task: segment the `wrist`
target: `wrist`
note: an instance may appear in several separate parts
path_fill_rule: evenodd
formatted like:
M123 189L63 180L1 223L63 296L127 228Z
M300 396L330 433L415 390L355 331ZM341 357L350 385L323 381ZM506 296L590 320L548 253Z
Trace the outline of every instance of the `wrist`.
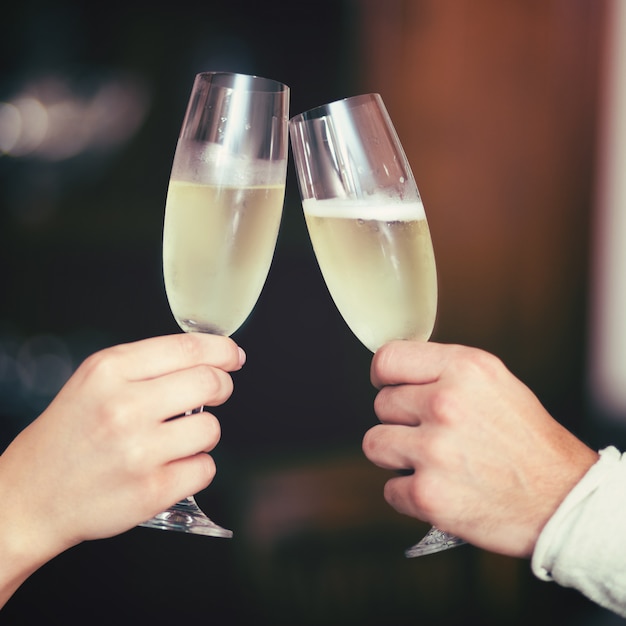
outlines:
M5 603L19 586L33 573L48 561L69 547L69 543L65 544L55 532L54 525L49 523L37 502L32 502L30 496L19 487L22 482L13 480L14 475L6 464L1 462L7 460L0 457L0 500L3 504L0 511L0 607Z
M49 560L58 554L60 550L56 550L51 547L45 548L37 538L32 538L30 532L24 532L14 520L7 521L7 515L0 515L0 562L2 566L0 570L0 607L4 605L11 596L21 585L24 581Z

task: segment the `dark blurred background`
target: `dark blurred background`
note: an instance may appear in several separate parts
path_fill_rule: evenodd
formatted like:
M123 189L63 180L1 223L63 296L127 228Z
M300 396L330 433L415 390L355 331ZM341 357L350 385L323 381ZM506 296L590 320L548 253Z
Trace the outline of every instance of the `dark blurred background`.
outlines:
M0 8L0 429L3 447L42 410L85 355L108 345L179 331L168 308L161 275L161 227L171 160L194 74L211 68L257 74L285 82L292 88L291 113L364 91L381 92L408 154L426 206L438 261L441 308L434 340L475 345L496 353L533 389L556 418L596 447L626 440L620 421L602 419L587 394L589 284L598 127L607 10L604 0L239 0L171 3L14 0ZM235 375L235 394L217 413L222 425L215 482L197 498L213 518L236 532L232 541L136 529L113 539L80 545L49 563L29 579L0 613L0 624L66 623L363 625L444 624L611 624L619 621L572 591L534 580L527 562L488 554L471 546L423 559L405 561L402 550L422 537L428 525L397 515L382 499L386 473L368 464L360 451L361 437L376 420L369 377L370 355L349 332L331 302L309 247L291 163L285 211L273 266L258 306L235 338L249 354L246 368Z

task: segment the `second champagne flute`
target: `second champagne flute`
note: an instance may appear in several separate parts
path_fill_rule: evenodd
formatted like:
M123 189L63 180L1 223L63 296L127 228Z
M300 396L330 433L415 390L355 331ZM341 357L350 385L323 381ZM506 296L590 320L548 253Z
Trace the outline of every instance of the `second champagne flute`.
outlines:
M332 298L349 327L364 345L373 352L385 343L395 339L427 340L431 335L436 317L437 281L434 254L424 208L410 167L380 94L366 94L323 105L294 117L290 122L290 135L306 223L319 266ZM419 556L461 545L462 540L434 528L417 545L405 552L408 557Z
M166 292L173 315L183 331L230 335L240 327L253 309L267 277L275 249L283 207L287 164L289 88L284 84L265 78L225 72L205 72L196 76L175 152L166 203L163 236L163 266ZM216 525L198 507L193 497L189 497L140 525L160 529L231 538L233 532Z

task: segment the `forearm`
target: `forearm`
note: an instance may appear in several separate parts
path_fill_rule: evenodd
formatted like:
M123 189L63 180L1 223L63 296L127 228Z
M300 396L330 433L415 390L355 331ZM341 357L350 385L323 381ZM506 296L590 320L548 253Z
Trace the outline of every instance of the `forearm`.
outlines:
M21 585L39 568L61 551L60 549L46 548L27 532L22 532L24 528L20 528L19 522L14 518L8 519L11 512L10 506L0 518L0 608L4 605Z
M54 467L46 464L39 464L44 454L36 445L37 422L34 422L17 436L0 457L0 537L0 607L4 605L25 580L48 561L72 545L59 521L59 517L53 510L52 503L63 500L63 494L58 494L45 482L55 475Z
M595 602L621 615L626 617L626 571L623 566L626 555L626 508L623 503L626 486L626 455L622 455L614 448L608 448L601 453L600 459L569 494L541 532L532 557L533 572L540 578L555 581L562 586L575 588Z
M0 577L0 607L1 609L17 590L43 563L36 565L17 562L15 561L11 562L3 561L3 571ZM3 559L3 555L0 555L0 559Z

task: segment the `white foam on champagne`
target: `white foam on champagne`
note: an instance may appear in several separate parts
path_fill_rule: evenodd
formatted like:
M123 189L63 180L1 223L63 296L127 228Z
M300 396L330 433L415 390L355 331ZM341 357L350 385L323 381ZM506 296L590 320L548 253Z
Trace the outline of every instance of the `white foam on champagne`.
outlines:
M177 147L172 170L171 178L206 185L234 187L253 187L280 184L284 183L287 162L286 158L281 160L268 160L252 158L245 154L237 154L230 151L229 147L217 143L194 141L180 137Z
M392 200L385 198L378 198L372 201L360 200L353 201L341 199L329 199L323 200L307 199L302 202L304 213L310 216L332 218L375 220L388 222L393 221L412 221L426 219L423 203L418 201L405 202Z

